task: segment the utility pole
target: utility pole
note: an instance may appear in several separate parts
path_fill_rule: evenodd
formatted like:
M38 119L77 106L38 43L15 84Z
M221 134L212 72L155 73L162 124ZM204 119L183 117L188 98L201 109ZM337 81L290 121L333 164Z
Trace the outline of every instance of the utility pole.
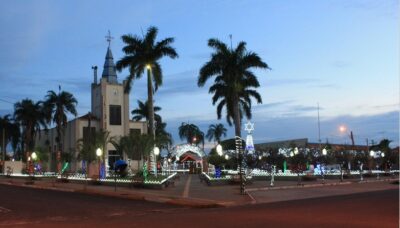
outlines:
M2 171L4 175L5 171L5 126L3 126L2 133L2 145L3 143L2 148L2 166L3 170Z
M319 147L319 151L321 151L321 145L320 130L320 122L319 107L319 103L317 103L318 118L318 137Z

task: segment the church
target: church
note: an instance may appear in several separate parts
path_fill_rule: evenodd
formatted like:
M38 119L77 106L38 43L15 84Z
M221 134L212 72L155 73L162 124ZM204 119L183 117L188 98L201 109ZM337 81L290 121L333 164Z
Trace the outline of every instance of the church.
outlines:
M84 115L69 121L64 131L63 137L61 141L61 148L57 148L57 144L56 140L57 134L55 128L50 129L46 132L41 132L40 137L36 136L36 145L49 151L50 155L47 167L47 171L58 171L57 164L61 157L66 155L70 161L69 171L76 172L82 169L82 162L77 159L79 152L77 141L81 139L85 140L89 134L101 129L110 132L110 137L116 136L117 137L125 136L132 132L143 134L147 134L147 121L134 121L130 120L129 115L130 110L129 105L129 94L124 93L125 80L121 84L118 80L112 52L110 47L111 35L107 36L108 45L101 77L98 81L97 72L97 66L93 66L93 82L87 87L91 89L91 111ZM120 158L127 160L126 154L118 155L112 144L108 143L103 152L105 161L104 161L106 172L112 167L115 161ZM132 169L137 169L140 161L132 161Z

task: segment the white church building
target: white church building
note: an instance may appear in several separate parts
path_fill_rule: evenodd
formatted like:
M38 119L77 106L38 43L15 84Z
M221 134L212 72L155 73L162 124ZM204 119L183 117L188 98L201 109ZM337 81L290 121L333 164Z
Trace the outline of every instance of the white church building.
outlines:
M77 145L77 141L88 136L89 132L97 131L101 129L110 132L110 137L115 136L124 136L132 132L143 134L147 134L147 121L134 121L130 120L129 115L130 110L129 105L129 94L124 93L124 88L125 80L121 84L118 80L112 53L109 45L107 50L101 78L97 80L97 66L92 67L94 74L93 83L87 87L91 89L91 111L86 114L68 122L64 132L61 148L58 149L56 139L57 134L55 128L49 129L47 133L43 132L36 139L36 145L49 150L50 154L47 171L57 171L57 151L61 149L62 153L68 153L71 158L71 165L69 170L73 172L78 171L81 167L82 162L77 159L79 152ZM109 143L103 152L107 169L113 165L115 160L120 158L127 160L126 154L117 154L113 145ZM131 166L136 166L139 162L133 162ZM111 37L107 37L109 42ZM89 130L89 121L91 129Z

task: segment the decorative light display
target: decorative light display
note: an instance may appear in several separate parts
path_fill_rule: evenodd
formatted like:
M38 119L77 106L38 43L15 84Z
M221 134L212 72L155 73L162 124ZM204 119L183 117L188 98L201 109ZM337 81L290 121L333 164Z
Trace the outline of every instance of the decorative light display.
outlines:
M249 152L247 153L252 154L254 151L254 145L253 140L252 133L254 130L254 123L251 123L249 120L245 125L245 132L246 130L248 134L246 138L246 147L245 149Z

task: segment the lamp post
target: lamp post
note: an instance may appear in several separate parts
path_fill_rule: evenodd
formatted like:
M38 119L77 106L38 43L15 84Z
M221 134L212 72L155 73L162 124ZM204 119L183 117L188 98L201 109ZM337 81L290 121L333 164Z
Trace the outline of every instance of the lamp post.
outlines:
M359 161L358 160L360 175L360 181L363 181L363 174L362 176L363 168L363 163Z
M158 147L156 145L153 150L155 157L155 163L156 161L155 170L155 175L157 178L157 156L159 155L160 151Z
M32 152L31 157L33 169L32 168L33 172L33 178L35 175L35 171L34 166L35 168L35 162L37 158L37 156L36 152Z
M99 175L99 179L100 181L101 174L101 170L100 165L101 167L100 161L101 163L101 157L103 152L101 148L97 148L96 151L96 155L98 158L98 167L99 167L98 169L99 173L98 171Z
M324 174L324 170L323 166L324 162L322 162L321 166L320 170L321 168L321 172L322 178L323 183L325 183ZM327 155L327 151L325 147L322 151L322 156L326 156Z

